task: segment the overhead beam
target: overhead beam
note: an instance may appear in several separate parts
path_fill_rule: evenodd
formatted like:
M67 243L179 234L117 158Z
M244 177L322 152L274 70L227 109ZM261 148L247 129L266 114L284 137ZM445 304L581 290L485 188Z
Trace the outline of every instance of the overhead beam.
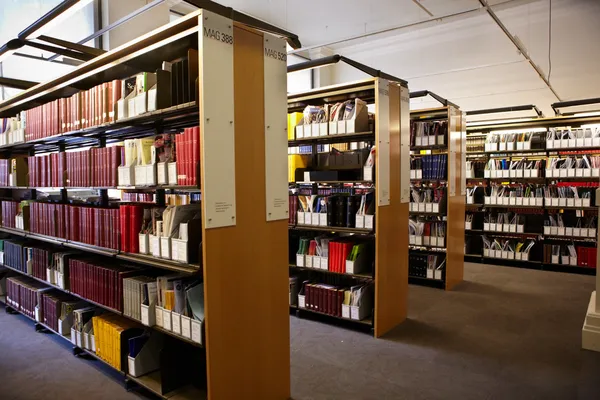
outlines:
M46 42L69 49L96 57L105 53L105 50L99 49L92 47L83 45L79 43L75 43L68 41L43 35L36 39Z
M18 89L25 90L30 88L40 83L36 82L4 77L0 77L0 86L3 86Z
M28 40L24 42L28 46L36 48L58 54L75 59L85 61L89 61L97 56L92 56L88 54L70 50L59 47L44 44Z
M561 98L551 84L541 68L532 60L523 44L519 41L510 32L506 26L505 26L492 9L487 0L478 0L479 2L489 15L508 38L522 55L526 59L548 88L559 101L561 101Z

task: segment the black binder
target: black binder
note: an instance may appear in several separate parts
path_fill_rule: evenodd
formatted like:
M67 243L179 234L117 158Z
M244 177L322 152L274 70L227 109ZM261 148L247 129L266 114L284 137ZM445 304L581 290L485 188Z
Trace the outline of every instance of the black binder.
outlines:
M339 197L337 196L333 196L331 195L327 197L327 225L330 226L336 226L335 221L335 217L336 213L335 211L336 201L336 197Z

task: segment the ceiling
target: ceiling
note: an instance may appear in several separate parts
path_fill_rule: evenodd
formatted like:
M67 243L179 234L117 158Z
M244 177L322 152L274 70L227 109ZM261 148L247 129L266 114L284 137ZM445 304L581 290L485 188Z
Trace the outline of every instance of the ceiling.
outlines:
M421 0L420 4L430 12L431 16L412 0L332 0L328 1L222 0L222 3L250 14L298 34L305 50L299 54L314 56L314 50L323 49L325 54L338 53L407 80L411 90L427 89L451 100L466 110L536 103L546 115L552 115L550 104L559 100L489 15L482 9L478 0ZM595 43L600 37L600 0L552 0L551 49L550 53L552 68L549 81L562 101L600 96L600 47ZM512 35L516 36L534 62L548 77L550 40L549 30L550 0L487 0L493 10ZM332 84L364 77L361 73L345 65L337 65L332 68ZM390 31L353 40L344 40L382 30ZM428 101L420 106L431 106L435 104Z

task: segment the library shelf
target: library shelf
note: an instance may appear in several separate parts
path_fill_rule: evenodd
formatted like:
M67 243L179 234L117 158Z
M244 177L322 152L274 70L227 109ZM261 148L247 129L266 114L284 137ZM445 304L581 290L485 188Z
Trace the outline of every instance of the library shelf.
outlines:
M445 281L442 279L435 279L429 278L410 275L408 277L409 284L413 284L441 289L445 289Z
M357 228L345 227L321 226L315 225L290 225L289 229L303 230L308 231L318 231L331 232L350 233L366 235L374 235L375 231L372 229Z
M373 274L369 272L353 273L348 273L336 272L317 268L299 267L295 265L291 264L288 267L298 270L328 274L351 277L361 279L366 279L373 280Z
M292 140L288 140L288 146L300 146L310 144L322 144L339 143L346 142L369 141L375 141L375 132L360 132L358 133L334 134L323 136L312 137L296 139Z
M520 205L502 205L494 204L496 205L488 204L482 204L481 207L486 208L524 208L524 209L528 208L533 209L538 209L543 206Z
M441 103L445 106L420 110L411 110L410 114L411 124L430 121L446 121L447 127L447 134L444 140L445 144L421 145L410 146L410 150L415 152L410 157L417 157L440 154L447 154L446 176L441 179L411 180L413 186L420 181L429 184L439 183L446 186L446 203L444 208L440 207L439 213L431 213L420 211L409 211L410 216L442 216L446 224L445 237L446 235L445 247L426 245L409 245L409 251L424 254L440 254L445 256L445 271L443 280L434 282L433 286L445 290L451 290L463 280L464 272L464 259L463 252L465 240L464 224L466 204L460 192L466 181L463 176L464 172L459 168L452 168L451 166L464 164L466 155L461 144L465 140L466 126L466 119L464 113L455 105L448 102ZM414 284L432 286L431 281L411 278L409 268L409 283ZM426 154L419 154L420 150L432 150ZM416 134L414 144L418 143ZM435 141L439 140L436 136Z
M511 130L524 131L535 128L534 132L539 132L538 148L529 150L497 151L468 151L467 155L482 155L480 164L474 171L475 175L483 174L483 165L490 159L496 159L504 157L511 160L516 160L520 157L526 157L532 160L546 160L550 157L558 157L562 158L586 155L600 156L600 146L575 146L556 148L546 140L546 133L542 131L555 127L559 129L566 127L570 129L576 129L585 125L600 123L600 116L575 116L571 115L500 124L491 123L485 126L467 127L467 139L473 137L478 142L477 146L483 146L482 138L499 131L507 134ZM572 207L552 205L548 204L544 201L544 205L535 207L530 206L484 205L477 209L470 212L488 212L495 208L518 209L539 209L545 221L551 215L557 212L570 219L575 212L585 212L585 217L597 215L598 208L593 206L583 207ZM573 182L574 187L576 183L587 182L597 185L599 177L595 176L575 176L582 171L572 172L570 176L555 177L547 176L535 178L482 178L483 182L495 182L534 183L542 185L561 183L569 186L569 182ZM562 246L570 242L580 246L595 246L597 242L595 238L575 236L555 235L531 232L526 235L537 236L536 245L540 247L551 244L558 244ZM571 273L589 273L590 268L561 265L557 266L534 261L517 261L507 260L510 262L523 264L524 267ZM483 262L491 262L496 259L486 258L479 254L476 261ZM545 175L545 168L543 164L540 175ZM506 234L489 232L490 236ZM471 240L477 240L471 234ZM507 262L505 259L497 262Z
M169 270L190 274L196 274L202 271L199 264L188 264L176 261L157 258L149 255L119 252L120 251L87 244L48 236L13 228L0 227L0 232L3 232L24 237L24 238L37 240L57 245L75 249L108 257L113 257L122 260Z
M351 319L333 315L314 310L305 308L301 308L297 306L290 306L302 313L307 313L314 314L334 319L344 321L351 323L369 326L373 326L373 319L370 317L360 320Z
M373 274L368 277L374 286L372 318L366 321L357 321L333 317L326 314L304 309L298 311L308 315L323 316L322 321L331 322L344 320L354 325L371 327L374 337L380 337L405 320L408 285L405 275L408 269L408 254L400 249L408 245L408 232L403 227L408 225L408 203L401 202L400 171L410 167L408 152L401 152L402 146L408 146L409 121L400 117L402 111L409 111L407 82L372 77L364 80L318 88L288 95L288 113L302 112L307 105L318 106L359 98L369 104L375 104L374 124L369 121L367 115L352 125L359 132L304 138L294 138L299 129L289 132L288 147L312 145L311 151L306 153L312 161L306 166L307 170L325 168L334 169L327 162L319 160L318 153L318 144L364 142L389 147L389 152L378 152L378 156L384 153L389 159L383 161L382 156L375 157L373 169L359 174L354 178L373 177L367 180L291 182L294 186L304 189L303 195L319 195L325 185L344 185L353 194L363 194L364 191L353 192L362 185L374 191L374 229L321 227L323 231L330 231L342 234L363 234L372 237L374 252L373 268ZM318 275L311 281L335 283L337 278L348 274L333 274L327 271L314 269ZM311 226L301 227L290 225L289 230L290 237L299 236L299 231L322 230ZM355 160L351 165L340 166L340 169L363 169L364 161ZM385 177L389 185L380 184L377 177ZM374 130L365 132L369 126L374 126ZM307 184L313 184L309 194ZM306 274L310 269L299 270ZM298 272L289 267L289 272ZM402 183L408 187L408 181ZM331 194L338 193L331 189ZM385 118L385 123L379 118Z
M160 371L155 371L139 377L135 377L127 373L127 379L132 381L163 399L167 400L190 399L199 399L197 400L205 399L207 395L206 392L191 385L188 385L174 390L165 394L162 394L161 373Z
M82 300L108 311L138 323L145 328L153 329L198 347L203 347L202 345L176 333L168 330L156 325L152 326L147 326L142 324L141 321L126 315L122 312L118 310L86 298L78 294L46 281L46 280L35 277L17 269L4 264L0 264L1 266L20 274L26 276L39 282Z
M190 185L158 185L154 186L117 186L113 187L109 186L103 187L85 187L63 186L58 187L48 186L0 186L0 190L23 190L56 191L65 190L69 191L82 190L126 190L145 191L168 190L181 190L192 191L201 190L200 186Z

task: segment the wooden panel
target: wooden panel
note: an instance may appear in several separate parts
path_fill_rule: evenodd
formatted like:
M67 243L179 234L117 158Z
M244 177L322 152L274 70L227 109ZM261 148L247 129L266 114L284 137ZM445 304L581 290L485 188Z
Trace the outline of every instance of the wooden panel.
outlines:
M446 234L447 242L446 267L446 290L451 290L463 280L464 272L464 232L465 210L465 197L460 194L462 168L457 167L462 163L462 141L465 135L462 129L462 116L459 110L450 106L448 109L448 131L449 141L452 141L453 152L449 153L449 157L454 157L455 167L454 183L456 190L454 196L448 196L447 213L447 230Z
M265 175L263 44L262 34L236 25L234 31L235 143L235 157L237 222L234 227L203 229L203 255L204 267L208 390L210 399L287 399L290 395L290 349L289 345L288 248L287 221L266 222Z
M390 119L389 123L390 139L390 205L377 207L376 214L375 303L375 336L380 337L406 319L407 313L408 278L408 203L401 204L400 189L400 128L409 130L409 121L400 121L400 86L389 84L389 95ZM376 89L376 102L380 94ZM376 131L376 143L380 133ZM376 114L376 126L380 126L377 120ZM376 175L378 170L376 164Z

